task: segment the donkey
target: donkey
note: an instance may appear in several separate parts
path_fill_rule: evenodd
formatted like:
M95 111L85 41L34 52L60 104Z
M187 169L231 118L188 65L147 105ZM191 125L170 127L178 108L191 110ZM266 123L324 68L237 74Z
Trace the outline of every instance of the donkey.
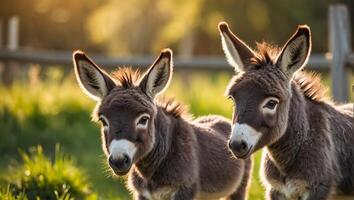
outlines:
M119 176L129 174L127 186L137 200L173 199L178 200L205 199L213 199L225 197L229 199L245 200L251 168L251 160L239 160L233 159L232 152L227 149L227 142L231 128L231 122L220 116L206 116L192 120L185 111L184 106L172 100L154 99L158 94L163 92L169 84L172 74L172 51L167 49L162 51L160 55L140 79L138 73L128 68L120 69L111 76L101 69L81 51L76 51L73 56L75 71L77 79L84 92L97 101L97 105L93 115L102 125L102 142L103 150L108 158L108 164L115 174Z
M324 87L320 85L320 77L312 73L301 72L309 57L311 49L311 33L309 27L305 25L299 26L294 34L280 50L265 43L257 44L259 51L254 51L232 33L225 22L220 22L219 27L222 40L222 46L228 61L235 69L237 74L231 80L226 92L235 104L232 122L232 132L229 141L229 147L237 158L246 159L257 150L265 147L263 153L261 172L262 181L266 188L267 199L276 200L282 199L321 200L328 199L332 193L354 195L354 131L353 104L343 105L336 105L323 96Z

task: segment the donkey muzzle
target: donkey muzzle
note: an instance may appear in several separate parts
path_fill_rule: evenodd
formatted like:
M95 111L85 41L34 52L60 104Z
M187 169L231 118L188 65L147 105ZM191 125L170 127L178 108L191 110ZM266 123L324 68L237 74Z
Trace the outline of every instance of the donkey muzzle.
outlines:
M251 126L245 123L236 123L233 125L231 137L228 145L230 149L237 158L243 159L247 159L253 152L254 147L255 147L262 135L262 133L258 131Z
M232 152L237 158L246 159L252 148L252 146L249 146L247 142L243 140L238 141L234 141L230 140L229 143L229 147Z
M109 165L116 175L120 175L118 176L124 175L128 173L132 165L132 161L129 157L129 156L124 154L122 157L117 158L113 158L113 156L110 156L108 160Z

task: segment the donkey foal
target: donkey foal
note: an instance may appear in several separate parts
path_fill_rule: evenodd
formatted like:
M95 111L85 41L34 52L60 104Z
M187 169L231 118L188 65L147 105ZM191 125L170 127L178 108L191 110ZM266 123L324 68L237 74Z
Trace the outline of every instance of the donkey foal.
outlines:
M325 99L318 76L300 71L305 65L309 57L311 49L311 38L310 29L306 26L301 26L280 51L276 48L272 48L266 44L258 44L258 53L254 51L232 33L226 23L220 23L219 27L222 39L222 45L229 63L234 66L237 74L231 81L227 90L227 94L235 103L235 108L233 116L233 128L229 143L230 147L237 158L247 158L254 152L264 147L261 173L267 190L267 198L274 200L280 199L311 200L324 200L329 198L331 191L350 195L354 195L354 131L353 104L347 105L336 105L330 101Z
M133 192L135 199L142 200L172 199L179 200L228 198L240 200L245 199L251 166L251 160L235 160L226 145L231 129L230 122L221 116L207 116L192 120L185 114L183 106L171 100L155 100L156 95L162 92L169 84L172 74L172 51L167 49L161 52L161 54L143 76L138 80L138 74L124 68L114 73L112 77L97 66L83 52L77 51L73 56L77 79L83 90L87 94L98 102L93 116L102 123L102 138L103 150L107 156L109 165L115 174L120 175L129 174L127 187Z

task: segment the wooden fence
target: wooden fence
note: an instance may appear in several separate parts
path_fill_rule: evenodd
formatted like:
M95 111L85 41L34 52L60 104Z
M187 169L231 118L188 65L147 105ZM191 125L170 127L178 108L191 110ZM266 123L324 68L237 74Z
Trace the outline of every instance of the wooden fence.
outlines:
M344 102L349 101L349 93L351 85L349 78L350 78L354 68L354 55L351 48L351 32L349 12L347 6L340 4L330 5L328 15L329 51L325 54L312 54L309 61L307 68L312 70L321 71L329 71L331 75L333 96L334 100ZM11 18L9 25L7 48L2 48L0 43L0 62L6 63L3 75L3 80L12 81L13 72L16 68L16 63L22 62L27 63L49 64L72 65L71 51L35 51L18 48L18 18ZM176 69L196 69L219 70L231 70L224 57L215 57L207 56L209 57L175 58L175 65ZM148 66L154 61L152 57L117 58L113 58L101 55L92 55L95 61L102 66L107 67L130 65L134 67L141 66ZM1 28L1 21L0 24L0 41L2 41Z

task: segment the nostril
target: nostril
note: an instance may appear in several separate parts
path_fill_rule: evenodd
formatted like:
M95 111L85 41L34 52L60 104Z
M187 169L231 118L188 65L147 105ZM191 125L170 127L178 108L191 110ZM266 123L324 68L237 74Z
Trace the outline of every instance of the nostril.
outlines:
M242 141L241 144L241 150L246 150L248 145L247 144L245 141Z
M130 158L126 155L124 155L123 161L125 165L129 164L130 162Z
M228 146L231 150L232 148L232 143L233 142L229 141Z
M114 164L114 161L112 156L109 157L109 162L110 164Z

